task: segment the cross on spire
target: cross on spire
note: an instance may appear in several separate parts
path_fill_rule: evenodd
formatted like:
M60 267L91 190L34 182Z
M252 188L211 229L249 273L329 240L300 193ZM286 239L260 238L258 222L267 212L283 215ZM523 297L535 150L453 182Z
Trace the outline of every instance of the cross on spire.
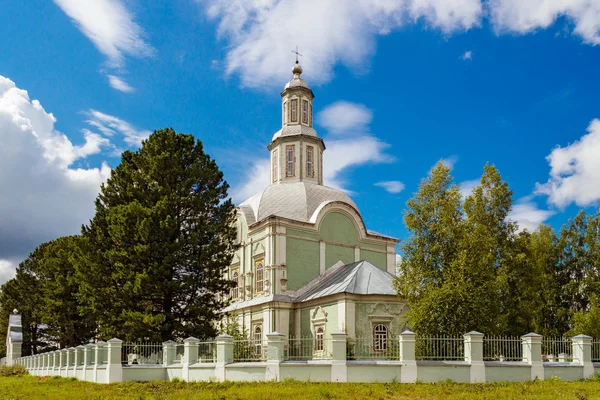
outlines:
M296 54L296 63L298 63L299 62L298 57L298 56L302 56L303 55L298 52L298 47L297 45L295 50L291 50L293 51L291 52Z

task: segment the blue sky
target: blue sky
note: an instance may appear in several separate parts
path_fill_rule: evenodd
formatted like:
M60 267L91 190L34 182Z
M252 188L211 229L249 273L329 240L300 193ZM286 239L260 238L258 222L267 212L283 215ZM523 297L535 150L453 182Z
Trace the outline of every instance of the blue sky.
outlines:
M152 1L152 7L138 0L57 0L45 2L7 2L0 12L0 169L0 282L11 276L16 265L41 242L77 232L93 215L93 201L123 148L135 148L152 130L170 126L180 132L195 134L222 168L237 203L267 185L267 143L280 126L280 90L291 77L292 49L298 44L305 78L315 93L316 129L327 145L325 183L350 191L370 229L403 238L407 235L401 219L405 204L432 166L441 158L453 166L453 176L466 192L480 176L486 161L495 164L514 192L513 218L530 231L543 222L559 227L582 208L594 212L600 199L600 121L600 78L600 1L492 0L402 0L308 1L274 0Z

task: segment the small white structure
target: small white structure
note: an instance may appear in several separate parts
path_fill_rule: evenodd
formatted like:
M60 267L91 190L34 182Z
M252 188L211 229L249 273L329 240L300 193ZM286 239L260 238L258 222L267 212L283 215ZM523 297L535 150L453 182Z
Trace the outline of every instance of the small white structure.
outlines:
M21 315L17 314L13 314L9 316L9 321L6 340L6 349L7 353L6 358L6 365L13 365L14 360L21 357L21 351L23 339L22 322Z

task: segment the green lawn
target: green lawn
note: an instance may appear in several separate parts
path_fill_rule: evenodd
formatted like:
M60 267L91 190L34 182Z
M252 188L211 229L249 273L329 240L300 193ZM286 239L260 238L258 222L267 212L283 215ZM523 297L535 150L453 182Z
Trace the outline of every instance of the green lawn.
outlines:
M506 399L600 399L600 380L573 382L552 381L519 383L477 384L440 383L436 384L400 384L388 383L357 384L307 383L294 381L277 383L193 383L173 382L125 383L104 385L59 378L45 378L23 375L0 377L0 399L42 399L46 400L59 399L77 400L110 399L269 399L277 400L282 399L430 399L454 400L485 399L501 400Z

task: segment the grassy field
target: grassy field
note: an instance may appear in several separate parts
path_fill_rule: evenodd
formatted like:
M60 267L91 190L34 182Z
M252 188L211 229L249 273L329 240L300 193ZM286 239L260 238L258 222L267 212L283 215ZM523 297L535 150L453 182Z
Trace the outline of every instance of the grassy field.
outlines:
M571 399L575 400L600 399L600 380L573 382L550 381L521 383L476 384L439 383L435 384L399 384L389 383L355 384L307 383L294 381L277 383L193 383L173 382L125 383L105 385L82 382L70 379L33 377L28 375L0 377L0 399L50 400L57 399L77 400L110 399L271 399L397 399L437 399L450 400L491 399L495 400L514 399Z

